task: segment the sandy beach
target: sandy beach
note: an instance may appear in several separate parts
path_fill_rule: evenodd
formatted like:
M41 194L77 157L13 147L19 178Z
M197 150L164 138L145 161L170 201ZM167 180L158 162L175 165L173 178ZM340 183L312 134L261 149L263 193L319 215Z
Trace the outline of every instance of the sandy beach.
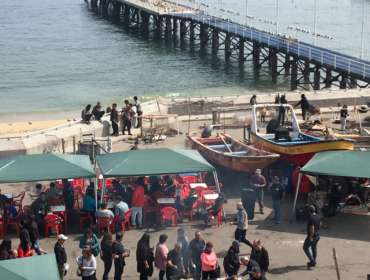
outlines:
M7 136L11 137L20 136L37 131L57 126L65 124L70 122L74 122L72 118L69 122L68 119L62 119L58 120L51 120L23 122L1 123L0 124L0 137L5 137Z

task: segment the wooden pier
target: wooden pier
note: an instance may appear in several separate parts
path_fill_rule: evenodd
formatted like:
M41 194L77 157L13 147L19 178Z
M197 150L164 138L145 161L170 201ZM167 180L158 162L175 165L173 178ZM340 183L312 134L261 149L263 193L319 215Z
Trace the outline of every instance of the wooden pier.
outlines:
M112 14L118 20L122 20L132 23L141 24L141 28L149 28L149 24L154 24L155 28L159 35L163 34L168 40L175 36L179 36L181 40L189 40L192 45L197 41L202 49L208 47L212 48L212 53L217 56L222 50L226 60L234 59L238 60L241 66L246 62L252 62L256 71L265 71L271 75L272 82L276 82L279 75L290 75L291 85L291 90L320 90L335 87L342 89L351 88L366 88L370 86L370 62L292 39L276 35L272 35L254 28L225 19L209 15L199 9L186 7L175 2L153 0L91 0L91 9L100 10L105 14Z

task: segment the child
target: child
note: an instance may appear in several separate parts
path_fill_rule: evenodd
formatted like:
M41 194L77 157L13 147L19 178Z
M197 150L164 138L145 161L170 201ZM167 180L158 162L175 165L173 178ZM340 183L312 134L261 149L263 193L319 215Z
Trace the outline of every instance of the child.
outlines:
M41 184L36 184L36 190L37 198L39 198L41 193L42 191L43 193L42 186Z
M264 122L265 122L266 111L266 107L264 106L260 109L261 117L261 121Z

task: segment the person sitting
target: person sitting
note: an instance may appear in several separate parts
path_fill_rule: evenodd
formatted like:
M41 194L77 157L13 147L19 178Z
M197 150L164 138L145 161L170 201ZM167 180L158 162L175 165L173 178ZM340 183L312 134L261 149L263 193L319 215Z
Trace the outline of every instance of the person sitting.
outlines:
M150 184L150 189L148 188L148 191L149 195L150 195L158 191L162 191L162 188L157 177L158 176L152 176L152 181L151 179L150 183L148 178L148 187L149 187Z
M89 212L93 220L94 226L95 224L96 202L94 198L93 199L94 191L91 189L87 189L86 194L84 200L84 210L85 212Z
M164 184L163 189L165 193L165 195L170 196L168 195L172 195L171 194L176 192L176 188L174 180L170 178L170 177L166 175L165 177L164 175L164 179L165 185Z
M0 261L3 260L9 259L9 251L10 251L12 246L11 239L7 238L5 238L2 242L0 246Z
M198 197L197 193L195 189L191 189L189 195L183 200L182 200L178 203L176 203L176 208L178 211L178 213L182 211L186 206L188 210L192 210L192 208L193 204L197 201Z
M121 198L125 198L126 196L126 192L124 186L117 181L118 180L113 180L112 182L113 188L114 186L113 191L115 196L121 196Z
M205 225L207 221L207 216L209 212L210 211L212 210L213 211L212 216L216 216L218 213L218 211L222 205L222 204L227 203L227 199L224 193L220 192L219 195L219 197L215 200L215 204L207 210L203 210L201 213L201 217L203 218L204 222Z
M12 218L14 218L18 216L18 212L14 206L12 205L10 200L8 199L6 199L5 202L5 208L7 209L7 213L5 214L5 218L10 218L10 221L11 222L17 222L17 219L11 219Z
M6 259L17 259L18 257L18 251L14 249L10 249L8 258Z
M36 184L36 192L37 198L39 198L41 193L42 191L43 193L42 185L40 184Z
M90 249L91 253L96 257L99 253L98 246L99 248L99 241L97 237L93 232L91 228L87 228L85 231L83 236L81 237L79 245L79 248L83 249L88 248L86 249Z
M38 198L31 204L30 209L30 210L32 217L36 219L39 229L42 229L44 225L44 217L49 213L47 212L51 212L53 208L52 207L49 200L47 199L45 191L40 194L40 198Z
M98 209L98 211L96 211L96 217L105 217L109 218L113 220L114 219L114 215L111 210L108 209L108 207L107 203L103 202L100 207L102 209ZM108 226L111 222L112 221L108 221ZM99 224L99 219L98 222Z
M57 185L53 182L50 183L50 188L45 191L46 194L48 198L51 197L56 198L60 198L62 195L60 191L58 189Z
M115 216L122 216L126 213L125 212L129 210L128 204L123 201L121 196L115 196L116 205L115 210ZM119 218L120 221L124 221L126 219L124 218Z
M30 244L28 239L22 239L18 249L18 258L32 257L34 254L33 249L32 251L29 245Z
M97 102L97 105L94 106L92 110L92 114L95 118L96 120L101 121L101 118L104 116L105 112L106 111L102 110L102 107L100 102Z
M91 105L92 104L88 104L85 108L85 109L82 110L81 117L83 121L87 124L90 124L90 119L92 118L92 114L90 113Z
M138 146L139 143L137 139L134 143L134 146L129 150L138 150L139 149Z

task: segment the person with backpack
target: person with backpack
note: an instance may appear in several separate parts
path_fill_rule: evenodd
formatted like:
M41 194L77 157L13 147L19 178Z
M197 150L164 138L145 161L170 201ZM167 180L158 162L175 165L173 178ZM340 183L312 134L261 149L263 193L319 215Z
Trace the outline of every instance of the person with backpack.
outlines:
M302 116L303 120L306 120L306 113L310 106L310 104L306 97L305 98L305 94L302 94L301 96L301 100L293 107L298 107L296 106L301 105L302 112Z
M238 273L241 263L239 260L239 249L241 245L239 241L238 240L234 240L228 251L226 256L224 258L223 264L225 272L226 272L228 276L238 275Z

